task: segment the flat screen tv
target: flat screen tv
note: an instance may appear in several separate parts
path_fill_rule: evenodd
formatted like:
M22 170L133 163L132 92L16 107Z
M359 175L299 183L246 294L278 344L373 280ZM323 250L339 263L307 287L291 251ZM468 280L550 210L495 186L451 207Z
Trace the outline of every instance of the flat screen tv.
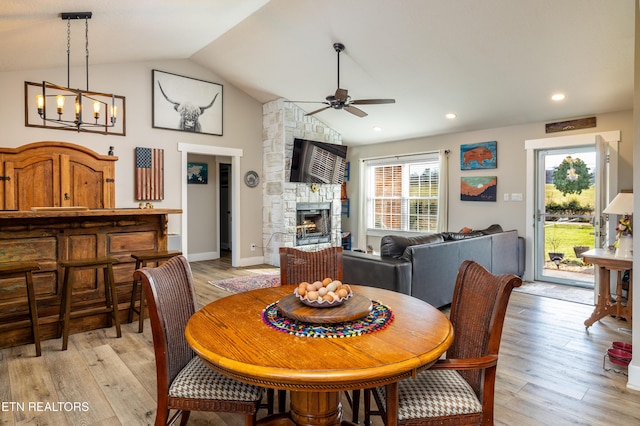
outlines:
M332 144L296 138L294 142L293 152L291 161L290 182L316 183L325 184L342 184L344 180L344 176L345 172L347 147L342 145Z

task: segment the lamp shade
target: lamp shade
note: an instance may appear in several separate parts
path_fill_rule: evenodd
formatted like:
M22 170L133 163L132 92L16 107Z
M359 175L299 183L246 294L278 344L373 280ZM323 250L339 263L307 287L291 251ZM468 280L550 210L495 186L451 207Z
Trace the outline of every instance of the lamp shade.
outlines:
M603 213L608 214L629 215L633 215L633 193L619 193L603 211Z

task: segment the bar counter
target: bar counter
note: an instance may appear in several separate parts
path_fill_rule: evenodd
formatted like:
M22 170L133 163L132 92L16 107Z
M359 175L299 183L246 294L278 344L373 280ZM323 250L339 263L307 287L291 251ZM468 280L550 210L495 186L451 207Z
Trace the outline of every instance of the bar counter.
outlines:
M169 214L181 214L183 210L158 208L90 209L79 207L43 207L25 211L0 210L0 263L23 261L37 261L41 269L33 274L40 324L41 340L57 338L57 324L60 302L63 271L59 265L60 261L95 257L110 256L117 258L119 263L113 267L118 295L118 307L121 320L126 321L135 263L130 256L131 252L167 249L167 226ZM32 342L31 332L28 327L15 328L28 317L25 286L19 279L0 279L0 349ZM90 309L103 304L104 290L101 271L81 271L79 282L74 287L73 306ZM99 314L71 321L71 334L107 326L107 315Z

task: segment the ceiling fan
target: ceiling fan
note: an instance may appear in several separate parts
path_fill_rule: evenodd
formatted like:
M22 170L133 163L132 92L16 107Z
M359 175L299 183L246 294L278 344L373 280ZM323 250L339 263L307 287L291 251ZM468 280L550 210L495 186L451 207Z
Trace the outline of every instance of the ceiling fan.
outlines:
M331 108L338 110L344 110L359 117L363 117L367 116L367 113L360 109L354 106L355 105L388 104L395 103L395 99L370 99L352 100L348 94L348 90L340 88L340 54L345 48L344 44L340 43L334 43L333 46L337 54L337 89L335 94L327 96L324 102L307 101L311 103L322 103L328 105L304 115L309 116L325 110Z

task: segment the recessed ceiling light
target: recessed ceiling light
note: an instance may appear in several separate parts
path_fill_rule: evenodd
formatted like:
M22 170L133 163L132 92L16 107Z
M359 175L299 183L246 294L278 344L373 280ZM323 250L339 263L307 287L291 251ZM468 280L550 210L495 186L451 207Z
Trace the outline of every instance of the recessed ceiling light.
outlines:
M561 101L565 99L565 95L561 93L556 93L551 96L551 99L554 101Z
M374 126L373 129L375 132L381 132L382 130L383 129L379 126Z
M457 116L455 113L447 113L446 116L446 118L450 119L454 119L458 117Z

